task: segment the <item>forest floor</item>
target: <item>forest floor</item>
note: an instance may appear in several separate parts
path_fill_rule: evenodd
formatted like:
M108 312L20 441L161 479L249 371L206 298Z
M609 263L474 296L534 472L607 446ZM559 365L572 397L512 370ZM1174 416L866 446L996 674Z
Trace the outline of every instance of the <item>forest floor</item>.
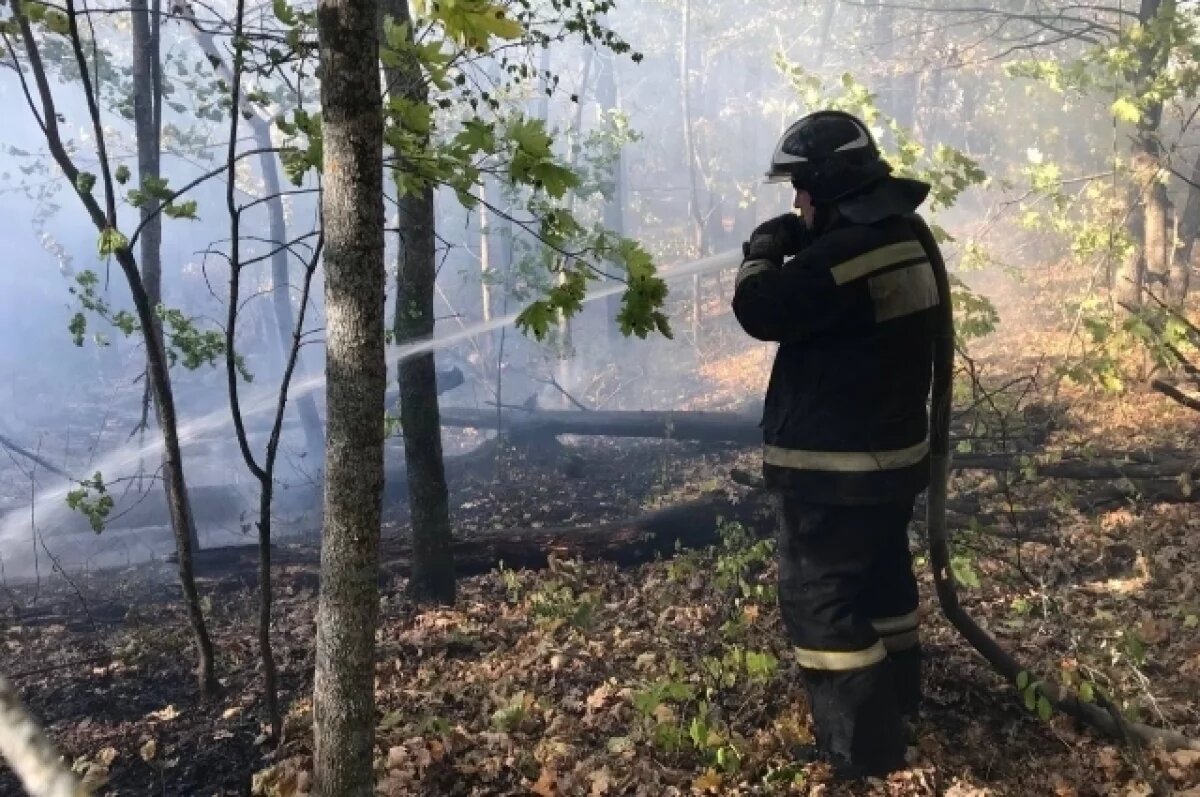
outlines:
M791 753L812 738L803 692L774 604L771 543L727 525L720 545L625 569L599 562L555 561L544 571L498 571L461 580L457 607L416 611L405 601L403 578L388 578L383 587L377 675L377 776L380 795L625 795L740 794L1021 796L1200 795L1200 753L1126 749L1057 715L1042 719L951 630L939 614L928 569L920 560L927 702L909 768L885 780L838 784L824 765L796 763ZM45 576L35 597L29 584L9 590L13 609L0 627L0 665L71 761L103 795L289 795L309 791L316 547L303 543L282 547L276 582L275 645L287 715L284 746L273 751L265 744L254 626L257 594L240 575L206 579L202 587L217 648L223 694L210 702L196 701L185 618L165 564L96 574L84 581ZM1082 485L1017 473L1009 480L975 472L955 478L954 493L984 496L985 509L1055 508L1053 520L1023 530L1050 538L1050 545L1001 539L980 530L956 538L956 572L967 609L1036 673L1106 696L1133 718L1200 736L1200 516L1197 504L1130 501L1083 513L1067 505ZM553 463L515 456L506 461L501 481L479 474L453 486L452 507L458 530L561 525L632 516L651 507L718 489L744 496L727 478L734 467L755 471L756 452L671 441L623 443L582 439L568 444L586 467L586 478L572 481ZM1200 434L1193 417L1155 394L1133 391L1115 397L1071 388L1026 397L1038 410L1042 448L1073 452L1089 447L1195 450ZM761 391L770 352L756 348L709 358L699 366L703 386L674 407L720 409ZM20 793L9 775L0 773L0 795ZM400 536L403 517L394 517L384 536Z

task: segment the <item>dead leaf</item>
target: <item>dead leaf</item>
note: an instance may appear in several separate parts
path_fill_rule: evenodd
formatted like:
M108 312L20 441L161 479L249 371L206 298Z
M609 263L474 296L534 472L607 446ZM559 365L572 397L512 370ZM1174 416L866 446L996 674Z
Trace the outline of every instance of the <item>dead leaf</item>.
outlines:
M409 761L409 756L407 748L402 745L390 747L387 756L386 765L389 770L403 767Z
M1078 793L1077 789L1060 774L1056 772L1051 776L1051 784L1055 797L1077 797Z
M139 753L143 761L149 762L155 758L157 753L157 745L156 740L152 739L144 743L139 749Z
M589 695L586 700L586 704L588 708L593 710L602 708L607 701L612 695L612 689L608 683L602 684Z
M109 746L102 749L98 754L96 758L100 765L106 768L110 767L119 755L118 750L114 747Z
M1175 764L1185 768L1196 767L1200 767L1200 750L1178 750L1169 755Z
M109 781L109 771L107 767L93 763L88 765L86 770L81 780L81 783L86 793L90 794L96 792Z
M170 705L158 711L150 712L146 718L165 722L175 719L180 715L178 711L173 705Z
M1107 778L1111 779L1121 770L1123 763L1116 749L1110 746L1105 746L1098 751L1097 756L1097 764L1105 774Z
M695 778L692 783L692 789L700 793L709 792L717 793L721 788L723 779L721 774L712 768L708 768L705 772Z
M602 797L607 794L611 786L611 774L608 768L605 767L597 771L590 773L588 777L591 783L590 793L591 797Z
M557 773L552 768L543 768L538 779L531 788L532 792L539 797L558 797L559 793L557 789Z
M1138 637L1147 644L1156 645L1166 642L1169 638L1170 634L1168 625L1164 622L1153 618L1148 618L1138 627Z

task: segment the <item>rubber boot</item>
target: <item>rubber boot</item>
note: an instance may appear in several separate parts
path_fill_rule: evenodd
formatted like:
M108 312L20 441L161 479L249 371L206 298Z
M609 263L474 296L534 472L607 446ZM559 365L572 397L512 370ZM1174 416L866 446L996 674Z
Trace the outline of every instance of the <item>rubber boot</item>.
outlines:
M922 699L922 648L918 645L901 651L890 652L888 656L891 666L898 709L904 718L913 723L918 717Z
M817 746L828 759L839 777L854 778L869 776L883 776L905 766L906 743L903 724L898 706L889 662L885 660L868 668L846 671L803 670L813 716Z

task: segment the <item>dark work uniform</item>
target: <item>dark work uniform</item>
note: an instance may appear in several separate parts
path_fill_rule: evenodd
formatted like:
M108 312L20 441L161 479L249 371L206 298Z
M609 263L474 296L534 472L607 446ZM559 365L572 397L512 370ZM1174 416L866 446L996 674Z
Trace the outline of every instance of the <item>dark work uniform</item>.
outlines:
M907 536L915 496L929 484L928 401L938 297L934 271L908 217L896 215L871 224L836 223L780 268L769 261L747 260L740 269L732 308L745 332L761 340L779 342L762 416L764 475L768 487L780 492L779 597L781 612L807 682L819 746L850 772L882 773L902 766L905 748L900 715L915 713L920 697L920 660L916 588Z

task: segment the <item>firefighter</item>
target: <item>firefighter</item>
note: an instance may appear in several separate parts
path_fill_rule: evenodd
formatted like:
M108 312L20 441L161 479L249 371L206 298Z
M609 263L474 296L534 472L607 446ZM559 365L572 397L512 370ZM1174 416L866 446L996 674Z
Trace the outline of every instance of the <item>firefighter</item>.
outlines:
M881 775L902 767L921 696L917 589L907 535L916 496L929 484L928 399L939 298L932 261L941 264L940 253L925 250L918 231L926 228L915 212L928 196L929 184L893 177L865 123L850 114L820 110L793 123L778 141L767 177L772 182L790 181L795 190L794 211L762 223L745 243L732 306L742 329L759 340L778 342L762 418L764 480L780 496L779 605L809 695L818 752L843 776Z

